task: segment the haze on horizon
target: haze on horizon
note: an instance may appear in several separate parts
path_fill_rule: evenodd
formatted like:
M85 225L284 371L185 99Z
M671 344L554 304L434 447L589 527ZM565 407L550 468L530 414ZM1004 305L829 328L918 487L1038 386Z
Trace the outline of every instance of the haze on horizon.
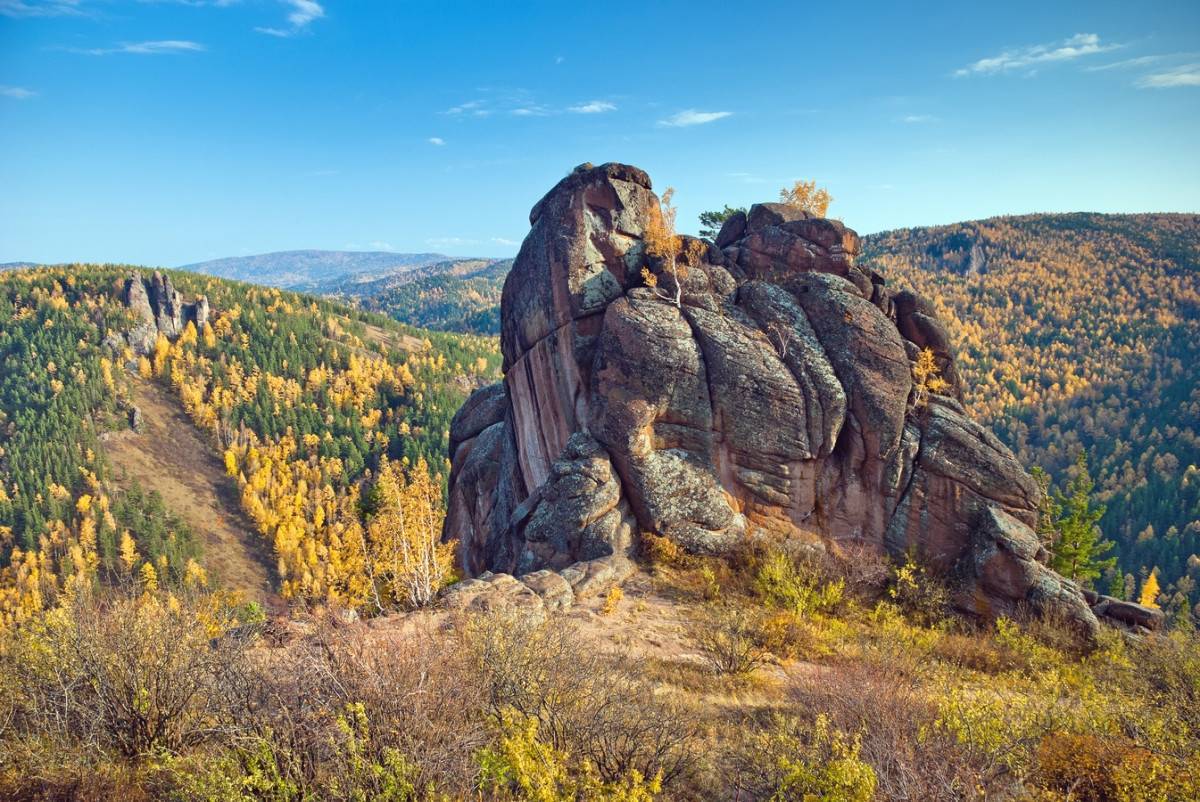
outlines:
M862 232L1039 211L1200 211L1200 5L1189 3L942 4L919 15L886 3L864 3L853 9L764 2L751 13L733 13L720 3L676 3L612 5L605 16L557 4L349 3L330 0L0 0L0 261L108 261L176 265L220 257L308 248L511 256L527 229L527 211L547 187L579 162L625 161L646 168L661 187L676 186L681 230L694 231L700 210L767 200L795 178L814 178L836 197L831 212Z

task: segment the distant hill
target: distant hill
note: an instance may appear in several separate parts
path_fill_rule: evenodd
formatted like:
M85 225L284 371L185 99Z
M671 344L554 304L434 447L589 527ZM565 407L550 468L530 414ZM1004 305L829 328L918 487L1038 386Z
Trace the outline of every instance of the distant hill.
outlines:
M17 261L15 262L0 263L0 271L15 270L35 267L39 266L37 263Z
M330 282L343 281L352 276L366 275L376 278L389 273L399 273L448 260L446 256L434 253L407 253L352 251L297 250L211 260L182 266L183 270L225 278L308 292L318 291L321 286Z
M496 334L500 324L499 310L501 293L505 279L513 263L512 259L499 260L467 260L443 263L415 270L402 276L378 280L357 286L362 308L383 313L412 325L444 331L483 334Z

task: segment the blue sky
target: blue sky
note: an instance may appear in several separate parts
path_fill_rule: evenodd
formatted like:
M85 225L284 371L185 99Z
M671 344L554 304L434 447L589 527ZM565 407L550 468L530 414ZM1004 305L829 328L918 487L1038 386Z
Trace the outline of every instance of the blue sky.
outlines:
M511 255L526 232L528 210L550 186L579 162L626 161L648 169L657 187L676 186L681 230L693 230L702 209L773 199L780 186L797 178L815 178L835 195L831 212L861 232L1034 211L1200 211L1200 2L905 3L671 3L370 2L342 0L0 0L0 261L114 261L174 265L210 258L296 248L430 250L460 255Z

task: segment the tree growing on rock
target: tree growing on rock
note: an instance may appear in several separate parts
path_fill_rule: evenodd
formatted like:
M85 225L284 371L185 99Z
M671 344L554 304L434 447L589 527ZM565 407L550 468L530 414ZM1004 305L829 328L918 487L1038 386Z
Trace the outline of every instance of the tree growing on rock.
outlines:
M921 350L912 368L914 384L914 405L918 407L923 406L931 393L943 393L949 386L948 382L942 378L932 349L927 347Z
M678 263L682 248L682 238L676 233L675 224L677 211L671 204L674 193L674 188L668 188L662 196L657 210L651 207L650 220L643 235L647 254L666 261L667 271L671 276L674 286L673 292L658 288L658 277L647 267L642 268L642 276L646 285L655 291L658 296L680 307L682 295L682 280L686 275L686 268Z
M829 206L833 199L832 195L825 188L817 187L815 180L806 181L796 180L791 188L786 187L780 190L780 202L793 207L810 213L818 217L825 217Z

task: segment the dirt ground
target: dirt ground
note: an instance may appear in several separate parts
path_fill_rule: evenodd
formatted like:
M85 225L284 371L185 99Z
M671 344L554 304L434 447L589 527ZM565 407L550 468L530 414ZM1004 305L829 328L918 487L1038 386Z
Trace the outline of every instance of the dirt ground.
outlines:
M184 520L201 543L205 568L219 586L244 592L247 596L281 612L286 607L276 593L269 547L255 531L251 522L241 513L237 485L226 475L213 447L202 439L176 399L148 381L135 380L134 401L141 409L143 421L142 432L129 430L107 437L103 446L119 486L129 487L135 479L144 490L160 492L168 509Z

